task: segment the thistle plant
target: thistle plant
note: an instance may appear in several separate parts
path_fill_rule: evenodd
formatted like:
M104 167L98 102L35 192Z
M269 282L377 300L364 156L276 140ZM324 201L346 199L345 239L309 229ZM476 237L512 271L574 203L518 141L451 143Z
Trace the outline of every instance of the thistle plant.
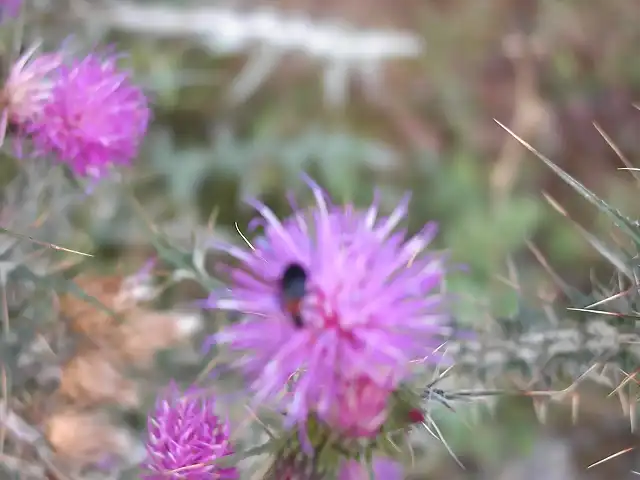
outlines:
M218 237L210 250L229 257L227 262L215 256L215 277L204 266L210 243L207 237L205 252L168 247L155 228L151 240L161 257L212 293L204 306L227 321L205 340L204 350L242 379L233 392L248 409L243 422L261 426L260 435L270 437L252 449L241 428L228 419L221 396L200 384L204 373L185 391L172 382L159 396L147 419L145 460L139 465L142 479L234 479L244 476L243 461L263 454L260 477L266 480L375 479L400 480L413 459L413 434L420 425L440 441L442 436L429 409L436 402L455 412L452 402L501 392L493 390L508 373L524 370L525 384L516 394L553 397L555 384L568 378L571 384L594 370L593 363L613 365L627 377L611 387L621 396L625 386L625 405L634 424L638 388L631 389L640 358L634 301L619 301L632 295L602 293L597 301L617 307L606 312L581 302L574 317L548 322L541 312L520 310L511 318L524 328L520 335L501 336L494 330L468 337L455 332L451 298L445 287L449 271L446 254L431 247L438 228L430 222L411 235L402 226L410 208L408 194L387 214L378 196L365 208L335 202L309 175L303 177L316 203L305 208L290 200L291 213L282 219L261 201L250 200L257 214L250 224L250 239L241 234L244 244ZM63 241L61 232L73 231L71 205L91 195L61 177L68 172L78 180L103 181L113 169L134 164L152 117L148 96L119 62L121 54L100 48L83 56L64 48L48 51L35 42L9 69L0 91L0 145L14 144L19 174L4 190L0 216L0 277L3 335L0 341L2 368L19 388L34 379L14 374L29 347L17 349L10 316L19 318L22 329L33 314L38 288L83 294L53 274L53 262L32 244L4 234L36 227L50 241ZM235 48L242 49L252 41L271 41L274 29L252 28L276 23L276 15L267 11L241 16L232 11L213 9L215 19L240 26ZM543 157L544 161L613 220L636 246L640 248L639 224L622 216ZM291 32L311 31L313 39L341 43L332 25L316 27L304 20L284 18ZM353 47L355 69L376 70L385 55ZM441 364L455 365L455 382L481 384L484 390L453 391L437 383L454 375L438 372ZM21 442L16 417L3 396L0 411L1 445L5 429ZM606 255L630 281L637 276L636 256L622 258L607 251ZM20 2L6 2L0 9L2 20L19 15ZM123 325L110 340L126 348L132 330ZM293 47L328 58L328 43L316 41L313 47ZM416 43L406 38L398 44L406 57L417 53ZM8 286L15 278L30 288L20 296ZM380 35L352 34L359 48ZM549 391L534 391L531 382L540 373ZM245 83L235 94L236 100L244 98L255 88ZM137 355L146 367L156 349L149 348ZM140 284L136 281L121 288L134 297ZM138 407L138 389L134 389L133 401L120 397L121 403ZM30 331L30 343L42 331L41 326ZM424 378L435 369L435 381L425 382ZM346 64L336 71L341 78L349 69ZM618 325L599 315L615 315ZM148 321L139 330L159 327ZM45 371L39 364L31 370Z
M497 394L496 390L451 392L436 387L416 388L415 361L421 358L420 368L444 360L439 348L448 337L447 354L453 358L460 376L469 375L474 382L494 387L507 372L524 372L524 385L517 393L533 397L535 402L572 395L576 383L591 373L602 382L604 376L593 367L607 364L629 374L620 384L605 383L623 399L633 425L638 395L630 387L638 360L638 331L597 318L598 310L580 308L575 318L551 319L537 311L535 322L525 322L524 307L514 320L531 325L519 336L478 335L473 339L450 339L451 326L442 289L446 271L442 254L426 250L435 232L432 224L408 240L396 226L407 213L406 199L388 216L380 216L377 202L361 211L350 205L335 205L315 182L307 178L316 206L303 210L292 202L293 215L281 220L261 202L250 202L260 214L250 225L263 229L252 242L245 238L244 248L227 242L216 242L215 249L228 253L236 262L231 266L219 265L219 271L230 279L227 287L214 291L208 302L209 308L242 314L241 322L226 326L207 341L207 346L232 356L234 364L247 380L247 392L254 409L270 408L282 414L282 429L269 430L271 438L266 447L273 460L262 477L266 480L340 478L401 478L406 449L412 448L406 440L415 424L432 423L424 403L434 399L445 404L482 394ZM577 184L573 186L613 216L620 227L635 239L637 227ZM304 273L292 296L283 283L283 275L293 264ZM620 319L634 319L632 311L615 315ZM559 391L555 387L569 378L569 388ZM544 382L533 385L538 373ZM599 301L614 302L613 296Z
M244 353L239 363L252 381L251 387L257 404L276 400L288 380L297 373L298 377L288 396L279 401L291 422L303 425L310 413L338 427L344 420L357 421L357 417L349 416L336 402L351 411L349 404L359 397L371 401L367 420L352 426L356 431L375 432L383 421L384 399L410 376L410 361L429 356L436 362L441 355L434 352L447 332L447 318L442 290L446 267L440 254L424 251L435 234L435 226L431 224L406 241L396 227L407 212L408 197L387 217L380 217L376 202L366 211L357 211L350 206L330 205L323 192L312 180L307 180L317 202L316 207L307 212L295 209L293 215L281 222L265 205L253 202L261 217L255 223L264 223L264 234L256 240L255 245L242 250L230 245L217 245L243 264L229 272L233 282L225 296L221 295L210 303L213 308L237 311L247 315L244 322L224 329L210 341ZM277 280L291 263L299 264L309 272L309 286L300 308L302 326L296 326L282 304Z
M446 271L443 255L427 249L436 232L435 225L429 224L408 239L398 226L407 213L409 197L405 197L391 214L381 216L377 200L366 210L333 204L315 182L305 177L316 201L315 207L304 211L292 203L293 214L281 221L263 203L251 201L259 214L252 224L263 227L262 235L243 249L230 244L218 243L215 248L228 253L241 263L237 267L220 267L231 278L231 286L214 293L209 303L211 308L241 313L245 317L240 323L226 327L208 341L238 356L235 362L248 381L253 406L267 404L284 414L285 429L295 427L302 453L312 457L313 471L337 471L340 454L326 464L318 463L318 448L335 444L334 454L343 449L345 459L357 453L356 442L371 449L380 438L385 436L393 405L393 397L413 375L413 361L426 358L433 363L443 360L438 348L450 331L443 287ZM294 264L307 278L294 312L285 297L281 276Z

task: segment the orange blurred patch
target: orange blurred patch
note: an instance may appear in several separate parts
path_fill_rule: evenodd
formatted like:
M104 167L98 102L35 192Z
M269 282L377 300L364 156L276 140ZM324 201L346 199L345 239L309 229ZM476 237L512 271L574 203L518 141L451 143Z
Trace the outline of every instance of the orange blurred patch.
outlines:
M136 384L122 373L122 363L117 361L114 354L105 349L94 348L78 352L68 363L63 366L59 391L61 395L79 407L84 407L107 403L112 403L130 407L140 404Z
M77 467L85 466L99 463L112 456L122 457L134 447L134 440L126 430L113 425L106 416L98 412L81 412L69 410L54 413L47 421L45 427L45 436L56 453L61 459Z

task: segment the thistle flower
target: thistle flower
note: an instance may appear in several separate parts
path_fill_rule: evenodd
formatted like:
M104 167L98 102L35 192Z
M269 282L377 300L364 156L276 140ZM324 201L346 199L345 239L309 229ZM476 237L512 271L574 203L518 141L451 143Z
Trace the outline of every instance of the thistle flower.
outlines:
M111 165L128 165L137 154L148 125L150 113L145 95L138 87L132 84L128 74L119 70L116 64L116 56L91 54L82 59L71 59L57 69L57 77L48 100L44 106L43 113L37 120L30 123L28 131L38 154L54 154L58 161L68 164L76 175L98 178L104 175Z
M7 128L10 123L23 132L29 122L37 122L43 114L44 105L49 101L52 93L54 72L60 67L63 61L63 55L56 53L51 54L35 55L39 46L35 44L26 52L22 55L11 69L0 93L0 108L2 112L0 116L0 147L4 142Z
M264 233L250 250L224 244L218 246L240 261L241 267L229 269L232 283L225 295L209 301L214 308L243 312L246 317L242 323L230 326L213 337L211 341L229 345L231 349L242 353L241 365L250 378L256 404L268 400L287 411L289 422L303 425L311 412L324 421L336 421L336 405L365 398L364 391L377 389L375 407L366 427L373 427L382 408L384 392L391 392L411 374L411 361L417 358L439 358L434 351L440 344L448 318L443 311L443 297L439 291L446 270L441 256L431 253L420 255L434 237L435 226L430 224L409 239L396 227L407 213L409 196L387 217L380 217L377 200L365 211L357 211L350 205L342 207L330 204L319 186L307 179L317 204L310 212L299 211L293 203L294 214L281 223L270 209L256 201L251 202L262 218ZM299 309L303 325L299 329L281 305L279 279L283 272L293 261L308 271L307 290ZM279 395L293 374L298 378L291 385L290 395Z
M403 476L402 466L398 463L390 459L381 457L378 457L373 460L372 471L373 469L373 478L377 480L402 480ZM356 460L351 459L343 463L338 476L338 480L370 480L369 472L366 466Z
M236 469L217 465L214 462L224 456L232 454L233 450L229 440L229 425L214 413L214 400L210 397L204 397L193 390L181 394L173 382L162 397L158 399L155 411L148 419L147 458L143 466L147 472L143 477L148 480L163 480L182 479L187 480L232 479L238 478Z

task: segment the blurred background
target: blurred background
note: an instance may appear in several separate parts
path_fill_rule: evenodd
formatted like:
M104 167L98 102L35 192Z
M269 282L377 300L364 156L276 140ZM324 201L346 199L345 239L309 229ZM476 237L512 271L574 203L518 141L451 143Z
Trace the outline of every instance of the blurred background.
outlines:
M40 37L50 49L69 39L86 50L109 43L128 55L124 60L151 97L155 117L140 158L125 178L138 209L116 184L99 186L90 207L63 214L70 226L61 229L60 217L70 201L54 213L51 226L41 222L29 234L97 253L97 259L73 266L72 282L103 303L138 319L126 328L112 325L100 308L66 291L56 293L58 313L68 319L57 341L66 346L69 330L94 339L76 341L51 375L56 378L45 397L61 396L53 408L35 399L33 371L21 381L14 373L17 415L32 425L44 425L52 449L64 457L68 471L103 462L104 451L116 451L129 441L111 431L111 441L87 442L110 423L100 417L117 403L133 410L123 422L140 429L149 400L136 396L133 376L117 373L141 362L153 362L144 381L161 383L170 375L186 381L203 367L196 352L176 345L196 332L204 334L214 318L185 307L193 299L206 297L208 290L193 280L178 281L155 297L150 286L134 292L121 278L141 268L158 247L149 241L151 223L177 246L178 257L216 236L237 237L235 223L244 232L253 214L242 200L258 196L282 215L288 214L287 192L304 201L310 197L299 176L307 171L338 200L366 206L378 188L388 211L407 190L413 194L408 224L412 232L434 219L441 226L435 248L450 249L454 262L464 267L450 279L458 323L477 330L528 331L533 324L548 325L549 311L590 303L596 278L607 283L615 271L593 242L598 237L624 250L609 221L495 123L496 119L599 195L635 219L640 213L635 178L621 167L637 164L640 151L640 4L634 0L492 0L488 1L428 0L132 1L34 1L25 15L24 42ZM541 428L531 401L507 400L476 434L484 439L475 443L456 419L443 419L453 449L469 467L465 473L437 442L415 469L415 478L558 479L633 478L633 451L588 472L585 467L620 450L640 444L629 429L629 404L596 389L583 394L587 412L576 427L562 405L553 428ZM2 177L8 193L17 164L7 158ZM21 216L22 231L40 216L35 205L31 217ZM153 308L139 310L138 302L153 299ZM105 468L117 479L125 470ZM49 348L61 359L62 346ZM101 385L89 386L85 374Z

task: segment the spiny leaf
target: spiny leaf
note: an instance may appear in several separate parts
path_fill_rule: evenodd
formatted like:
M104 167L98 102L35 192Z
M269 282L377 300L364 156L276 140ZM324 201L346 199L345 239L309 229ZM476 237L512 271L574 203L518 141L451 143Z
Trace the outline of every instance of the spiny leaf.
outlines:
M634 281L633 273L628 266L631 259L621 257L622 252L619 253L615 252L601 241L572 219L570 217L566 211L548 194L543 192L543 195L552 207L570 221L591 246L614 266L619 271L632 281Z
M636 245L640 246L640 232L634 222L627 218L618 210L613 208L549 159L536 150L529 144L518 136L507 127L494 118L495 122L512 136L526 148L540 159L569 185L595 206L609 217L615 225L632 238Z

